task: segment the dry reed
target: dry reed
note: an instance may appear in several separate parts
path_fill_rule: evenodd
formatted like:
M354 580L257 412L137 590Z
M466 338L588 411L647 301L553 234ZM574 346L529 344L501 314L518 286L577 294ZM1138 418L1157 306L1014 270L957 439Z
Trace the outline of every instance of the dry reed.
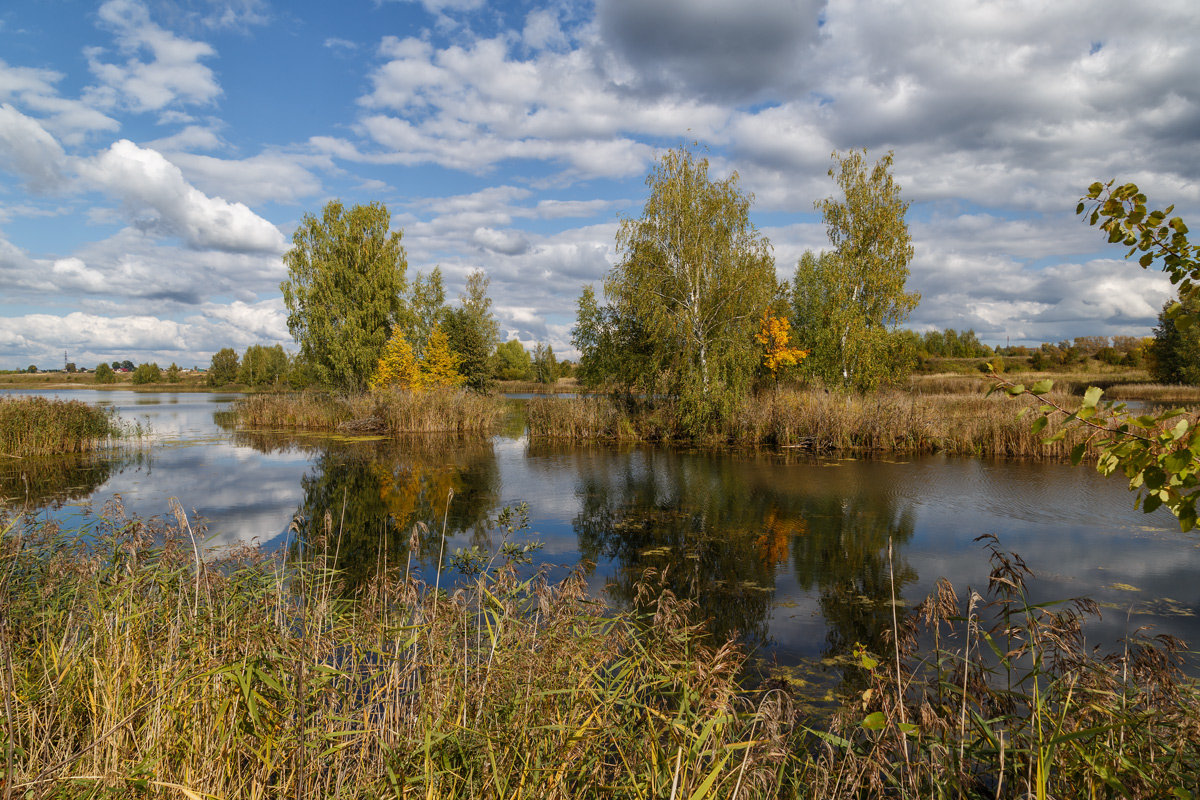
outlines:
M490 434L502 413L502 400L472 392L452 390L412 392L397 390L384 390L354 395L334 395L317 392L254 395L237 401L232 408L238 427L254 429L339 431L347 433L382 434L452 432Z
M1063 458L1087 433L1069 426L1065 438L1048 446L1042 442L1060 429L1061 422L1054 419L1042 433L1032 433L1029 419L1020 416L1025 404L1002 395L956 394L916 394L898 391L882 391L867 395L788 389L762 393L744 401L705 445L768 446L826 451L915 454L938 452L970 455ZM580 441L667 441L684 439L673 426L670 403L627 405L607 397L530 400L527 413L531 437ZM1068 404L1073 401L1066 395L1054 395L1055 399Z
M55 454L88 452L104 446L126 433L113 413L76 400L66 401L35 396L0 397L0 454L15 457L40 456Z

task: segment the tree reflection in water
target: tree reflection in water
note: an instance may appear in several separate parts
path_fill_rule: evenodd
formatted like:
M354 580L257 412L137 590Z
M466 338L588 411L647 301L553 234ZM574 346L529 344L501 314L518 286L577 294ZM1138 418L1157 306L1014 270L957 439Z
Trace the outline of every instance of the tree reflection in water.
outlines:
M491 441L477 438L416 437L392 440L334 442L318 439L239 433L236 441L266 451L297 447L315 450L318 454L301 481L304 497L295 515L296 531L289 547L293 555L304 549L326 547L337 556L336 567L343 571L349 591L359 587L384 565L406 564L414 525L418 527L419 551L413 554L415 569L422 561L430 569L435 569L444 519L447 537L469 533L472 543L490 549L488 515L499 497L499 471ZM446 505L451 491L454 500Z
M619 454L573 457L582 509L573 522L583 556L592 561L612 560L616 569L606 588L612 599L623 604L633 603L636 585L648 567L665 574L664 586L694 602L718 639L737 633L750 648L769 643L768 624L773 607L777 570L785 569L789 561L802 591L816 591L827 627L825 655L834 658L848 654L856 642L881 652L891 623L892 580L888 562L888 539L894 543L895 590L898 598L917 577L898 549L913 536L914 520L911 508L898 508L894 498L869 487L802 485L778 479L781 463L645 449ZM554 453L554 447L544 447L538 454Z
M143 451L76 454L17 459L0 464L0 504L12 510L35 511L50 507L58 508L69 502L87 500L109 479L130 467L140 467L150 463L149 454Z

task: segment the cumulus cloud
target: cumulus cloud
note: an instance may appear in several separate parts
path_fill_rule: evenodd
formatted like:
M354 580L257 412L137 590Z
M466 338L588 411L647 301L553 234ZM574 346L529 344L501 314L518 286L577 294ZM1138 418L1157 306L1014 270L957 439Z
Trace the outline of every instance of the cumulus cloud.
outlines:
M59 142L35 120L21 113L7 103L0 106L0 165L8 171L19 175L30 189L36 192L48 192L63 185L67 158Z
M90 48L87 52L90 70L101 83L89 92L90 100L102 106L121 105L138 112L157 111L175 103L208 104L222 93L213 73L201 60L216 54L209 44L182 38L162 28L153 22L145 5L137 0L109 0L100 7L98 14L101 23L114 33L119 52L126 56L124 63L110 63L103 60L104 52L98 48ZM142 60L142 55L148 55L150 60Z
M80 164L79 173L94 186L121 200L126 213L135 227L150 235L178 237L191 247L236 252L261 251L282 252L285 243L278 229L242 203L231 203L219 197L209 197L188 183L179 169L156 151L139 147L128 140L120 140L98 155Z

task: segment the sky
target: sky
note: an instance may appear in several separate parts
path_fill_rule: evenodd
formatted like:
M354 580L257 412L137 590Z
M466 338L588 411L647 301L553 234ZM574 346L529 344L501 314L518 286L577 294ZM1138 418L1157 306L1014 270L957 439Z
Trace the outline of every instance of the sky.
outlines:
M291 342L279 284L287 276L282 257L300 220L329 201L386 203L407 250L408 277L440 267L453 300L473 270L486 270L502 335L569 355L575 300L588 282L598 287L619 256L613 240L621 219L639 216L646 195L645 176L664 150L686 144L709 158L714 177L736 172L754 198L752 220L772 243L778 277L788 281L802 252L828 245L814 202L834 194L831 153L866 147L871 162L891 150L915 250L908 286L923 296L907 327L973 329L988 344L1033 344L1085 335L1149 335L1172 288L1161 273L1142 271L1073 214L1080 196L1095 179L1138 182L1155 206L1173 204L1186 221L1200 218L1200 2L1165 0L1135 14L1124 0L599 0L593 3L465 0L6 0L0 7L0 368L83 366L124 359L204 367L219 348Z

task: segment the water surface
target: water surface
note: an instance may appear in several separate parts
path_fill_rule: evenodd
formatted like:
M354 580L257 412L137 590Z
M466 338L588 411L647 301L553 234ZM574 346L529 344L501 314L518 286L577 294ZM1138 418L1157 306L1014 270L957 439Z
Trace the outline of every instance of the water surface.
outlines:
M132 514L166 516L172 497L205 521L210 548L253 542L274 549L330 535L351 581L364 581L383 563L406 561L416 525L415 566L431 576L445 523L448 550L473 547L495 552L501 537L491 522L503 507L527 503L531 525L519 538L543 542L537 561L558 575L584 561L590 586L616 604L627 604L649 568L677 593L696 601L719 637L737 633L759 656L788 664L817 664L844 653L857 641L879 648L891 623L892 593L906 606L920 601L944 575L965 595L986 588L987 558L976 538L989 533L1025 558L1036 574L1030 589L1036 601L1089 595L1105 606L1103 620L1088 627L1089 641L1110 645L1143 625L1200 642L1200 536L1181 533L1170 514L1136 512L1125 484L1070 465L942 457L885 460L825 459L765 452L722 454L655 448L530 444L518 419L493 439L366 440L226 430L217 422L235 395L76 391L63 396L114 406L123 418L149 424L149 446L109 458L25 460L0 463L0 487L5 497L68 521L86 521L86 510L119 495Z

